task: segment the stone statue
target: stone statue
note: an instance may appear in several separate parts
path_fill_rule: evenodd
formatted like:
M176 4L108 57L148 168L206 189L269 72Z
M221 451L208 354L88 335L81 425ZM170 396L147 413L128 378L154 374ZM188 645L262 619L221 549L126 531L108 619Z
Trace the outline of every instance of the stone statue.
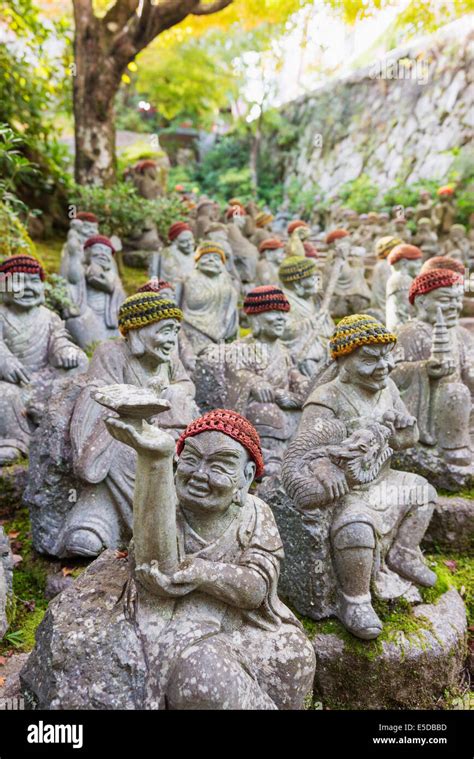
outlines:
M294 257L289 257L284 260L279 269L279 277L283 291L291 305L282 339L299 369L305 376L311 377L317 373L327 359L327 342L333 331L334 325L327 309L321 310L317 297L321 282L314 260L310 258Z
M256 281L257 285L268 285L278 282L278 269L285 257L285 243L277 238L270 238L263 241L259 246L260 258L257 264L256 273Z
M168 232L168 238L171 244L159 254L152 262L152 269L150 273L153 277L157 277L170 282L175 286L182 283L183 279L193 271L194 267L195 240L189 224L185 222L179 221L171 225Z
M413 238L413 243L423 251L424 261L433 256L438 255L439 251L438 235L433 231L431 219L423 217L417 222L417 231Z
M218 221L219 210L214 201L204 197L198 204L196 210L197 215L195 225L195 236L198 241L206 239L209 231L210 226Z
M343 229L337 229L330 232L326 238L327 244L333 247L327 259L323 272L323 289L333 290L330 308L331 315L335 317L341 317L357 310L368 307L371 299L370 289L364 277L365 266L364 264L365 248L353 246L348 231Z
M227 340L235 336L238 328L238 312L237 307L238 293L225 266L225 251L219 244L211 241L205 241L199 245L195 257L195 270L184 280L181 301L184 314L184 331L195 354L198 355L203 349L211 344Z
M449 234L450 229L454 222L457 214L456 208L453 201L454 189L450 184L437 189L438 202L433 207L431 217L435 229L437 233L438 237Z
M63 322L54 312L44 307L44 270L35 258L25 255L17 255L7 259L0 264L0 280L2 284L2 300L0 310L0 466L13 461L21 455L27 455L32 433L39 423L55 381L75 370L83 371L87 365L87 356L71 342Z
M234 263L240 278L241 283L244 291L246 291L255 283L256 275L256 269L258 261L258 249L244 236L244 231L247 221L247 216L245 210L239 205L233 205L228 210L226 214L229 243L232 247Z
M111 551L98 558L76 583L52 602L39 632L37 644L22 675L22 682L41 708L49 708L60 699L61 708L78 708L94 703L94 708L176 710L301 710L315 674L315 652L297 619L278 598L277 587L283 546L270 508L261 500L248 492L253 479L264 467L257 433L248 421L232 411L215 410L192 422L178 441L176 471L174 476L175 442L166 432L137 418L129 419L127 392L122 392L124 410L117 405L120 417L105 420L118 445L130 447L137 462L134 499L133 536L128 558L118 560ZM75 611L66 634L63 622L72 603ZM154 409L144 401L143 417ZM101 402L109 403L107 392L102 393ZM57 665L52 669L48 664L52 657ZM119 402L118 391L112 400Z
M416 207L414 218L415 222L418 222L422 218L431 218L432 210L434 205L431 192L425 189L420 191L419 196L419 201Z
M79 316L69 318L66 323L67 329L80 347L86 349L96 343L118 335L117 313L120 305L126 296L114 260L115 249L111 241L102 235L97 235L88 239L84 245L84 259L82 263L77 250L70 250L68 269L66 273L71 299L79 310Z
M382 624L373 606L373 598L393 599L401 596L410 600L421 600L413 584L430 587L437 577L424 563L419 545L429 524L437 492L419 475L391 469L393 451L413 446L418 438L416 419L409 414L395 385L388 375L394 364L392 352L397 338L371 316L357 314L341 319L329 344L334 361L320 377L306 402L297 435L286 453L282 476L285 489L306 523L319 532L324 570L315 580L320 585L315 592L314 618L335 615L352 634L363 639L374 639L382 632Z
M250 237L250 242L258 248L264 241L273 237L272 228L272 223L274 219L272 214L264 212L260 212L256 214L255 221L255 226L256 228L254 234Z
M170 165L168 157L163 152L160 161L149 159L140 160L129 169L126 175L132 182L140 196L148 200L154 200L165 193L168 171Z
M286 256L305 256L306 254L304 244L308 239L311 233L311 229L307 223L301 220L295 220L290 222L288 226L287 231L289 238L286 248Z
M119 321L122 338L99 345L93 355L84 388L75 403L70 430L74 470L81 482L78 499L68 515L53 553L60 556L96 556L105 548L116 548L130 539L132 526L132 500L136 461L130 450L112 439L104 423L105 409L94 400L91 394L94 390L105 385L128 385L130 393L138 395L146 391L170 402L170 410L160 416L160 425L176 438L198 411L193 399L195 390L176 353L177 338L183 314L176 304L152 292L142 292L128 297L120 308Z
M0 525L0 641L8 628L7 607L13 592L13 559L8 536L4 534L4 529Z
M410 319L413 314L408 298L411 285L414 279L420 271L423 255L421 250L415 246L403 243L394 247L388 255L387 261L391 268L391 274L387 281L386 288L386 315L385 324L390 331L397 331L406 322Z
M400 238L405 242L411 241L412 233L407 223L407 218L403 215L397 215L392 221L390 225L390 231L393 236Z
M371 309L377 313L380 320L384 322L386 310L386 287L387 281L391 274L391 269L390 265L387 261L387 257L393 248L402 243L402 239L391 236L386 236L378 239L375 245L375 253L378 260L375 265L373 271L371 287Z
M472 401L474 390L474 336L458 324L463 302L463 279L461 275L448 269L433 269L421 274L413 281L409 295L410 302L415 308L415 318L403 326L399 333L398 363L393 377L409 410L417 419L420 435L420 446L411 453L414 460L424 459L434 475L441 472L442 461L446 463L453 477L464 468L466 473L472 475Z
M84 244L89 238L99 234L99 223L96 215L88 212L78 212L71 220L66 242L61 252L60 271L61 276L65 277L69 267L69 259L70 251L73 251L73 256L75 259L79 258L82 263L84 253L83 248Z
M472 251L474 250L474 246L468 237L466 227L462 224L453 224L450 229L449 234L442 247L442 254L463 262L467 266L469 261L472 257Z

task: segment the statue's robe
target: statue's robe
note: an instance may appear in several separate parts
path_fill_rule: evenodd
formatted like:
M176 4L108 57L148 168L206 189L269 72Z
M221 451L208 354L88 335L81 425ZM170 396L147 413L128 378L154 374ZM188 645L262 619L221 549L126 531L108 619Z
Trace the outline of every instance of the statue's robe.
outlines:
M391 268L386 259L377 261L374 267L371 285L371 301L370 303L371 309L376 309L380 316L380 321L385 322L386 304L386 285L391 273Z
M137 611L137 620L147 655L148 675L145 700L152 708L166 708L166 696L177 662L193 660L199 664L199 652L201 647L209 657L211 650L215 657L217 670L203 673L203 683L219 676L219 661L225 666L226 661L237 662L246 674L247 691L242 693L243 705L248 698L248 708L277 709L301 709L306 688L310 688L314 667L313 654L301 626L292 613L279 599L277 593L280 562L283 558L282 542L270 508L257 497L248 495L235 518L218 539L208 543L192 529L178 505L177 518L179 559L196 558L251 568L263 578L268 589L260 607L252 610L239 609L198 590L178 599L161 600L144 593L132 579L130 599ZM287 652L284 663L276 655L278 650ZM190 669L190 677L196 674Z
M17 448L23 455L28 452L31 435L41 418L45 406L51 393L54 380L62 378L75 372L84 371L87 366L87 357L80 351L78 368L67 370L59 366L59 358L72 348L78 350L72 342L63 322L56 313L42 305L20 314L15 313L4 304L0 304L0 377L2 363L12 356L16 357L31 375L31 381L26 385L15 384L7 381L0 381L0 445Z
M390 331L397 330L410 319L414 312L409 300L409 293L413 278L409 275L403 272L398 272L394 270L387 281L386 288L386 313L385 324Z
M133 355L126 340L119 339L106 342L98 346L93 355L87 376L87 383L77 400L72 417L70 431L74 471L83 484L78 500L69 514L59 540L62 545L72 530L83 528L95 531L106 547L115 547L123 541L130 539L132 527L132 507L136 465L136 451L114 439L109 433L104 422L111 412L91 398L91 392L99 387L116 384L129 384L137 387L154 389L158 397L170 400L171 409L156 417L156 423L177 438L189 423L200 414L194 400L195 389L178 357L174 355L169 362L159 364L152 377L143 370L139 358Z
M238 328L238 311L237 307L238 295L230 276L226 270L217 276L211 278L196 268L184 281L181 303L184 315L183 329L196 355L211 344L223 341L234 336Z
M352 313L362 313L369 305L371 298L371 292L364 276L365 271L362 248L353 248L348 258L343 262L331 301L330 311L333 316L342 317ZM330 279L334 260L333 256L328 256L323 271L323 288L325 289Z
M68 319L66 323L67 329L80 347L86 349L98 342L119 336L118 323L118 311L126 296L118 273L115 268L115 275L113 279L113 286L110 292L92 287L88 284L85 271L77 283L69 283L69 292L73 302L79 310L79 315Z
M292 290L283 286L283 290L291 306L282 339L290 353L291 357L297 365L306 360L314 362L316 368L324 363L328 356L327 349L328 340L334 330L334 324L328 312L319 312L315 298L303 298L299 296Z

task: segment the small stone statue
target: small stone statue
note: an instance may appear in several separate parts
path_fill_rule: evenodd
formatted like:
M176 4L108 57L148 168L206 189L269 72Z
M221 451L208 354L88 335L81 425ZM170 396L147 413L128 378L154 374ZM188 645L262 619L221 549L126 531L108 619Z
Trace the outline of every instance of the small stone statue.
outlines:
M192 273L184 280L181 301L184 314L184 330L195 354L198 355L205 347L234 337L238 328L237 291L226 268L224 249L217 242L205 241L198 247L195 257L195 267Z
M332 247L331 253L328 257L323 272L323 289L333 290L330 308L331 316L340 317L369 306L371 298L370 289L364 277L365 268L364 264L365 248L353 246L348 231L344 229L337 229L330 232L326 237L326 243Z
M327 310L320 311L317 295L321 282L314 260L310 258L294 257L289 257L284 260L279 269L279 277L283 291L290 304L290 308L284 334L282 339L299 369L304 375L310 377L314 376L327 359L327 342L333 331L334 325Z
M375 253L378 260L374 267L373 271L371 289L371 309L377 312L381 321L384 321L386 310L386 287L387 281L391 274L391 269L390 265L387 261L387 257L392 249L403 242L401 239L393 236L385 236L376 241L375 248Z
M194 226L196 240L200 241L206 239L211 225L215 224L218 220L219 214L219 210L216 204L210 198L202 198L198 204L196 210L196 220Z
M99 234L99 221L95 214L87 212L78 212L70 221L70 226L66 242L61 253L60 274L65 277L69 267L69 258L70 252L72 249L74 258L79 258L82 263L84 253L83 248L84 244L89 238Z
M419 198L420 198L419 202L416 207L414 218L415 222L417 222L422 218L431 218L434 203L432 197L431 192L425 189L420 191Z
M394 364L392 352L397 338L371 316L357 314L341 319L329 344L334 361L320 377L305 404L298 432L286 455L283 470L283 481L286 491L306 522L323 526L323 549L331 564L318 579L321 586L317 593L319 600L314 613L316 619L335 614L351 633L362 639L374 639L382 632L382 624L373 607L373 597L421 599L411 583L428 587L434 584L436 576L424 563L419 545L431 519L436 493L425 479L415 474L391 469L393 451L413 446L418 438L416 419L409 414L395 385L388 375ZM332 581L335 585L330 593L322 587Z
M112 439L104 424L105 409L90 396L93 390L106 385L128 385L130 393L140 394L142 389L170 402L170 410L160 416L160 424L177 438L188 422L197 415L198 410L194 402L194 387L176 354L177 339L183 314L176 304L152 292L142 292L128 297L122 305L119 312L121 339L102 343L95 350L87 376L85 386L75 404L70 430L74 470L82 484L77 501L69 513L54 553L60 556L96 556L106 547L117 547L130 539L132 524L132 499L136 462L129 449Z
M462 224L453 224L450 229L449 234L442 247L443 254L461 261L467 266L472 256L471 252L474 248L473 243L468 239L466 227Z
M53 382L74 370L83 371L87 365L87 356L71 342L63 322L54 312L44 307L44 270L35 258L25 255L17 255L7 259L0 264L0 281L2 285L2 300L0 310L0 466L13 461L21 455L27 455L32 433L38 425L52 389Z
M423 256L422 251L415 246L403 243L394 247L389 254L387 260L392 272L386 284L386 315L385 324L390 331L396 331L413 316L408 298L411 285L420 270Z
M289 238L289 240L286 246L286 255L293 257L298 256L302 257L306 255L304 244L308 239L311 233L311 229L307 223L301 220L293 220L288 226L287 231Z
M79 310L79 316L70 317L66 323L67 329L80 347L86 349L96 343L118 335L117 313L120 305L126 296L114 260L115 249L111 241L105 236L97 235L88 239L84 245L84 261L81 261L78 250L71 250L69 256L69 266L65 275L68 282L71 299Z
M260 476L264 465L257 432L248 421L232 411L217 409L191 422L177 443L164 431L138 419L129 420L119 407L120 417L105 420L118 445L130 447L137 462L133 517L133 540L127 560L107 552L51 604L39 632L38 641L21 678L40 708L50 708L60 700L62 708L85 708L180 710L251 710L302 709L307 692L311 690L315 667L314 650L297 619L278 598L277 587L283 546L269 506L248 491L255 475ZM72 603L74 611L66 632L63 622ZM175 476L172 468L178 452ZM52 658L56 667L47 666ZM123 392L123 407L128 403Z
M473 458L471 437L472 423L472 400L474 392L474 337L458 323L463 304L463 279L461 275L448 269L433 269L417 276L410 287L409 301L415 308L415 318L401 328L399 334L398 364L392 375L410 412L416 417L420 431L420 450L412 452L415 459L421 455L434 457L438 456L447 463L454 473L455 468L470 467ZM436 346L438 333L442 333L444 349L440 352ZM434 473L437 464L432 463Z
M411 241L412 233L407 223L408 221L405 215L397 215L392 221L390 227L390 231L393 236L400 238L405 242Z
M127 175L131 180L137 191L140 196L148 200L153 200L164 194L169 164L168 158L164 154L159 164L156 160L148 159L144 159L139 161L127 171Z
M438 255L439 251L438 235L433 231L431 218L423 217L417 222L417 230L412 242L423 251L424 261L433 256Z
M272 214L264 212L260 212L256 214L255 221L255 225L256 229L249 241L259 249L260 246L264 241L273 237L272 228L272 223L274 219Z
M8 537L5 535L3 527L0 525L0 641L8 628L7 609L8 603L11 598L13 590L13 558Z
M277 238L270 238L263 241L259 246L260 258L257 265L256 274L256 279L257 285L264 285L273 284L278 281L278 269L285 257L285 243Z
M185 222L179 221L171 225L168 232L168 238L171 244L159 254L156 263L154 260L152 275L170 282L175 286L182 282L184 278L192 272L194 267L195 240L189 224Z
M453 201L454 189L450 184L437 189L438 202L433 207L431 218L438 237L448 235L451 227L455 221L457 212Z
M226 214L228 233L228 240L233 252L234 263L240 278L241 283L244 291L246 291L255 284L256 274L256 269L258 261L258 249L246 237L244 233L248 218L244 208L237 204L231 205Z

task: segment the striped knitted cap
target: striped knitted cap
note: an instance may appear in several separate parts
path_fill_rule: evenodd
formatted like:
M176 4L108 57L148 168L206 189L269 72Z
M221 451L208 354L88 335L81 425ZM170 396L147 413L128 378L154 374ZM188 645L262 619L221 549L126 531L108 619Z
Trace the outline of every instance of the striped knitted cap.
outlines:
M173 223L170 227L168 231L168 237L170 241L174 241L182 232L188 231L192 231L190 226L185 222L180 221Z
M255 222L257 227L262 228L269 224L274 220L274 216L272 214L264 212L260 212L256 215Z
M397 337L373 317L365 314L356 314L343 318L337 325L330 340L329 344L331 356L335 359L341 356L349 354L358 348L363 345L397 343Z
M386 236L378 239L375 245L375 250L376 256L380 259L386 259L391 250L397 246L402 244L403 240L397 237L391 236Z
M423 274L434 269L446 269L460 274L464 276L466 268L462 262L445 256L436 256L428 259L423 265L419 273Z
M213 241L203 241L198 247L195 256L195 261L198 262L201 257L206 254L215 254L219 255L221 259L224 264L226 263L226 254L224 248L219 244Z
M183 319L183 312L176 305L173 301L167 300L162 297L157 293L153 292L139 292L128 297L122 304L119 310L118 319L120 333L125 336L130 330L139 329L150 324L158 322L164 319L176 319L180 321Z
M84 221L97 224L99 222L98 218L95 214L88 212L78 212L75 218L81 221Z
M344 229L341 228L333 230L327 234L326 239L326 244L330 244L335 241L335 240L340 239L349 235L349 232Z
M45 273L43 268L38 260L31 256L22 254L18 254L4 260L0 265L0 281L4 281L10 276L15 273L34 274L38 274L43 282L45 278Z
M174 290L174 286L169 282L155 277L151 279L137 289L137 293L144 292L151 292L158 293L164 290Z
M270 238L263 241L259 246L259 252L261 253L267 250L273 250L283 248L286 244L277 238Z
M304 227L309 229L309 225L305 222L302 220L294 220L288 224L287 231L290 236L297 228Z
M388 263L392 265L403 259L408 260L420 260L423 256L422 251L416 246L403 243L396 246L392 249L387 258Z
M285 283L302 280L313 275L316 271L316 264L313 258L310 258L298 256L292 256L286 258L279 267L279 277L282 282Z
M201 417L191 422L178 439L177 444L177 454L181 454L186 439L207 431L213 431L220 432L237 441L245 448L256 465L256 477L262 477L264 470L264 464L259 435L254 427L248 420L232 410L216 409L205 414Z
M409 293L409 302L413 305L416 298L420 295L426 294L436 289L463 284L463 276L449 269L433 269L420 274L413 280Z
M288 312L290 309L290 304L282 290L272 285L263 285L255 288L248 293L244 301L243 308L244 312L249 315L262 313L272 311L279 311Z
M103 245L109 247L114 255L116 251L112 243L109 238L103 235L94 235L87 239L87 240L84 244L84 250L98 244Z

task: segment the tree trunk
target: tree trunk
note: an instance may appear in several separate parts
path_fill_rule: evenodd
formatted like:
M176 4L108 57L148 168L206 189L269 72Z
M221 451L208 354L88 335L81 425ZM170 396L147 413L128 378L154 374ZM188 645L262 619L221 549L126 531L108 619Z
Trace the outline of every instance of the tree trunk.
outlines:
M76 146L75 163L75 179L78 184L92 184L102 186L108 186L114 183L116 170L115 149L115 122L113 102L109 106L104 116L102 111L95 108L93 97L85 99L85 108L75 109L75 142Z
M250 170L252 189L252 194L256 197L258 189L258 166L262 133L263 111L263 105L260 114L256 122L255 131L252 138L250 153Z

